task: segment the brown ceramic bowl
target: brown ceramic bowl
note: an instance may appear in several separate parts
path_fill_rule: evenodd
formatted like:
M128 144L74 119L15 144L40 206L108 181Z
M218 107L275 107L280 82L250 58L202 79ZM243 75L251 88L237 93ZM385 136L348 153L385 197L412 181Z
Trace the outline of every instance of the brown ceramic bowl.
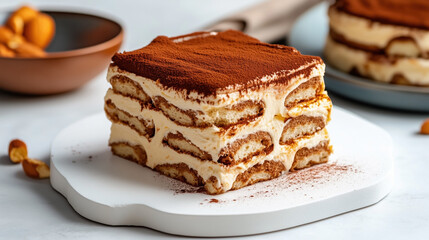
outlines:
M123 39L123 30L120 24L108 19L101 17L87 14L67 12L45 11L54 18L56 25L56 32L53 40L46 50L48 53L46 57L40 58L12 58L0 57L0 89L19 93L40 95L60 93L76 89L80 87L92 79L106 69L114 53L118 51ZM5 13L4 16L0 16L0 21L3 23L7 15Z

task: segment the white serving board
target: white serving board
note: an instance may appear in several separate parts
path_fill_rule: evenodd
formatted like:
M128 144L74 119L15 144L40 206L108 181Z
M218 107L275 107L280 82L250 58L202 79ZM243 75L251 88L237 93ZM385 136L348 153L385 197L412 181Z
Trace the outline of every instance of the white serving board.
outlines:
M272 180L220 195L213 196L198 192L195 188L161 175L149 169L112 155L107 145L110 129L110 124L102 113L83 119L62 130L53 142L51 160L51 184L59 192L66 197L70 204L80 215L97 222L110 225L124 225L143 226L173 234L191 236L232 236L262 233L288 228L326 218L377 203L389 193L393 184L393 163L391 138L384 130L338 107L333 107L332 120L328 126L331 135L334 152L329 163L320 165Z

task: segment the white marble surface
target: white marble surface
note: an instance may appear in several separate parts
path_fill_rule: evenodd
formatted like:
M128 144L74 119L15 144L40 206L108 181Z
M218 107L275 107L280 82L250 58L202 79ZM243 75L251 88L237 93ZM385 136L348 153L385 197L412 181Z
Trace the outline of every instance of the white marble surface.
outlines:
M55 135L63 128L71 123L88 115L102 111L104 94L108 86L103 73L83 88L67 94L39 97L23 96L0 91L0 239L159 239L182 238L139 227L111 227L92 222L80 216L74 211L63 197L52 189L48 180L35 180L27 178L22 171L20 165L12 165L7 158L7 145L12 138L21 138L28 144L30 156L48 162L50 146ZM238 238L241 239L402 239L426 239L429 234L429 173L429 136L418 135L418 131L421 123L429 114L400 112L363 105L332 95L333 103L355 113L383 128L391 134L395 145L395 153L396 183L392 193L384 200L373 206L303 226L267 234ZM126 38L122 49L134 49L146 44L156 35L174 35L193 31L215 19L258 1L229 0L141 1L106 1L98 0L60 1L48 0L38 1L26 0L37 6L59 6L63 8L83 6L87 9L110 14L121 20L126 29ZM0 1L0 10L16 6L15 1ZM349 126L356 129L360 126Z

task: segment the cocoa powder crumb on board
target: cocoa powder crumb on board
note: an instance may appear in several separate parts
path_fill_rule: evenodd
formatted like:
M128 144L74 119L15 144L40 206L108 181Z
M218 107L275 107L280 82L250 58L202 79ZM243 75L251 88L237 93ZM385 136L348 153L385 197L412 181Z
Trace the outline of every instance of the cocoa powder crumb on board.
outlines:
M327 163L314 166L294 172L287 173L279 178L270 180L270 183L265 186L263 190L258 190L259 184L252 185L236 191L247 191L249 195L244 195L241 197L228 200L221 200L213 198L203 200L205 201L199 205L206 203L218 203L235 202L246 199L266 197L271 197L278 194L279 189L289 189L292 191L299 191L303 189L303 183L310 187L314 188L332 181L336 178L348 173L359 173L360 170L351 165L342 165L334 162L332 163ZM174 190L174 195L181 194L186 194L205 193L204 188L191 186L180 182L174 181L170 189ZM308 196L305 192L304 196Z
M211 198L209 199L208 198L204 199L202 202L198 203L201 205L208 204L214 204L226 202L227 201L220 200L215 198Z
M318 184L323 183L329 182L331 176L338 176L346 172L353 171L357 171L350 165L339 165L335 163L327 163L325 164L317 165L309 168L300 170L296 172L288 173L285 180L289 185L289 186L293 185L297 185L301 183L312 183L312 187L314 187L314 183Z

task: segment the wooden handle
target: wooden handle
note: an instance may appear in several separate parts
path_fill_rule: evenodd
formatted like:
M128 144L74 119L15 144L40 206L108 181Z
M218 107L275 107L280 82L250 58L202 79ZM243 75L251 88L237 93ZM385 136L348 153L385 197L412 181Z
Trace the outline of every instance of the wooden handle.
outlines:
M238 30L255 37L263 41L270 42L286 36L290 29L295 19L310 7L322 1L323 0L268 0L225 18L218 21L204 28L205 31L223 31L229 29Z

